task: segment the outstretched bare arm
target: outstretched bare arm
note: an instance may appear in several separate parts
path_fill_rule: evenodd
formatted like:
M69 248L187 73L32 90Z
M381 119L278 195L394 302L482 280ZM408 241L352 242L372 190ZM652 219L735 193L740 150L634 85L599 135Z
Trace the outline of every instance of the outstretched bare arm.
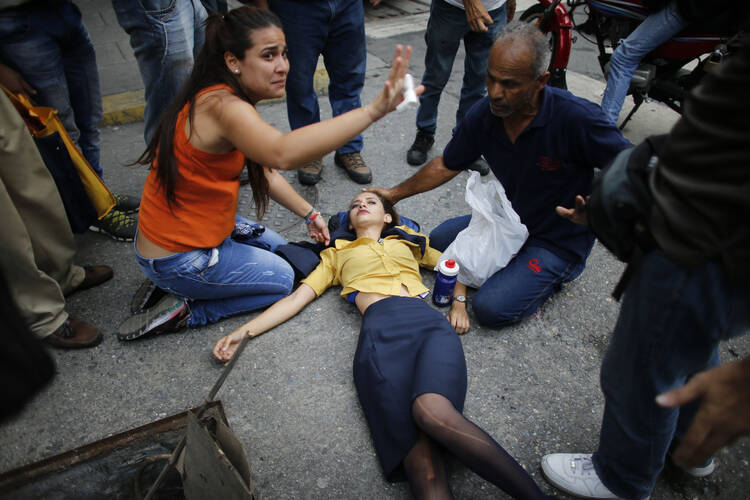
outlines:
M317 296L311 287L302 283L292 294L276 302L257 317L217 341L213 350L214 357L220 361L226 362L230 360L237 348L244 335L255 337L279 325L297 314Z

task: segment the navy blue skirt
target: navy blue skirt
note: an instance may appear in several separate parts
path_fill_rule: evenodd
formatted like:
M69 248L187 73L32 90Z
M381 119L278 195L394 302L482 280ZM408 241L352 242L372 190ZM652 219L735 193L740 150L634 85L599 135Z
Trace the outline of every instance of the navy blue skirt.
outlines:
M417 441L418 430L412 417L411 409L414 398L425 393L437 393L447 398L460 413L463 409L467 386L466 364L461 342L447 319L420 299L407 297L392 297L373 303L365 312L353 365L354 382L385 476L390 481L405 480L402 461Z

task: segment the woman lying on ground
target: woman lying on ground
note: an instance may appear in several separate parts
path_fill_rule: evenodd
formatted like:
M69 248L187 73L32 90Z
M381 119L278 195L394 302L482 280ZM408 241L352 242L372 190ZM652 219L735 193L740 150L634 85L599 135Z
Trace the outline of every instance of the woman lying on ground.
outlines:
M223 15L211 15L206 24L206 39L188 81L166 111L150 145L138 161L151 166L143 191L135 249L137 260L144 274L159 288L169 293L152 307L133 316L122 324L117 335L123 340L215 322L222 318L262 308L291 293L294 272L288 263L272 252L285 240L269 228L260 233L253 222L236 216L240 173L247 162L258 219L262 218L270 198L306 220L311 238L328 243L328 229L317 211L294 190L278 171L298 168L335 150L389 112L402 100L401 90L411 51L398 46L384 89L370 104L323 122L304 127L285 134L264 121L254 106L260 100L283 97L289 66L284 35L279 19L268 10L244 6ZM249 233L250 244L238 243L230 237L239 221Z
M212 352L220 361L229 361L244 335L257 336L294 316L330 286L341 284L341 295L354 302L364 316L354 362L354 381L384 473L389 480L403 480L405 474L416 498L447 498L451 496L444 465L439 450L441 445L475 472L516 498L547 498L533 480L505 450L486 433L462 415L467 383L465 359L459 338L444 316L420 299L429 292L420 279L419 264L433 269L441 253L429 247L427 237L404 226L395 227L399 219L392 205L372 192L366 191L354 197L349 210L350 227L356 235L355 241L340 239L320 253L321 262L291 295L280 300L254 319L218 341Z

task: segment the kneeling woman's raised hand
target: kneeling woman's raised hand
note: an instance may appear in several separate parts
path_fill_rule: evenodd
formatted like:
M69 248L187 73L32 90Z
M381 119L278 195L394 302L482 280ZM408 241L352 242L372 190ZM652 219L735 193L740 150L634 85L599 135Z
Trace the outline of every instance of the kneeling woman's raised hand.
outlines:
M403 99L402 93L404 82L404 78L408 70L409 62L412 50L411 46L408 46L404 49L399 43L396 48L389 75L380 94L370 103L366 107L372 120L376 121L395 109ZM424 91L424 85L420 85L415 88L416 95L421 95Z

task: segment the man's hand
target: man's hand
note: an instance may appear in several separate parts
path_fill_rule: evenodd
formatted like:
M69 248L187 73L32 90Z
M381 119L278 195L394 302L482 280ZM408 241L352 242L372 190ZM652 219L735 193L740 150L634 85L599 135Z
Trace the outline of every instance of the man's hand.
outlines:
M7 89L13 93L23 93L31 95L35 95L36 93L35 89L24 80L21 75L9 67L2 64L0 64L0 84L4 85Z
M700 466L719 449L723 446L750 432L750 357L740 361L721 365L693 376L684 386L660 395L656 397L656 402L663 407L673 407L680 406L697 399L701 400L696 416L672 457L676 463L686 466Z
M515 14L516 8L516 0L507 0L506 3L506 18L507 22L509 22L513 20Z
M567 208L560 206L555 207L558 215L577 224L584 225L588 225L587 212L586 204L589 198L584 199L581 195L577 195L575 199L575 208Z
M373 191L391 201L394 205L403 199L407 198L416 194L423 193L443 184L457 176L462 171L448 169L444 164L442 156L434 158L409 178L395 186L387 189L383 188L364 188L363 191Z
M362 191L366 191L373 192L384 198L388 199L393 205L399 200L394 200L393 196L394 196L392 188L362 188Z
M488 31L488 25L494 24L494 21L480 0L464 0L465 13L469 27L473 31L482 33Z

